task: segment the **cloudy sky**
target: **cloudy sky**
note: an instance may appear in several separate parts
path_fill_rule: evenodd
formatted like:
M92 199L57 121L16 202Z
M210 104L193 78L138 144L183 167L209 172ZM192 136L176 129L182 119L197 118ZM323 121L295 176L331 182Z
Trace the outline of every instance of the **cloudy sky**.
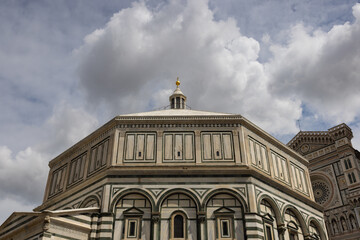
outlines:
M48 161L116 115L133 112L148 111L167 105L168 97L174 89L176 77L180 77L182 91L188 96L188 103L193 109L237 113L241 114L281 140L286 144L299 130L299 122L302 130L325 130L344 121L352 128L355 136L353 142L354 148L360 148L360 7L356 0L327 1L293 0L252 0L146 1L71 1L20 1L2 0L0 4L0 208L0 224L14 211L29 211L41 204L48 170Z

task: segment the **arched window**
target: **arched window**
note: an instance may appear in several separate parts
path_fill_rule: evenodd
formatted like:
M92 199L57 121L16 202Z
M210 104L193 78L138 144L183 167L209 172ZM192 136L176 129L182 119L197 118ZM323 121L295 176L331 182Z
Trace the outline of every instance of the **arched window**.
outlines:
M180 97L176 97L176 109L180 109Z
M350 183L351 184L356 182L356 178L354 172L352 172L348 174L348 178Z
M298 219L294 212L292 210L288 209L285 212L285 220L287 223L289 238L291 240L297 240L299 239L298 234L301 233L301 228L299 228L300 224Z
M349 217L350 222L351 226L351 229L354 230L357 228L357 225L354 215L351 214Z
M186 233L186 217L183 213L179 212L176 213L172 215L172 225L171 223L172 229L172 240L180 240L185 239Z
M348 229L347 224L344 217L341 217L340 220L343 233L344 231L345 233Z
M339 232L337 223L335 219L334 218L331 222L334 235L335 234L337 234Z
M273 220L275 219L275 215L272 207L268 201L264 199L260 202L260 210L263 216L264 224L265 236L265 240L272 240L274 239L273 226ZM268 217L269 215L270 217L270 218Z
M314 239L320 239L320 236L319 231L317 227L312 220L309 227L309 232L311 237Z

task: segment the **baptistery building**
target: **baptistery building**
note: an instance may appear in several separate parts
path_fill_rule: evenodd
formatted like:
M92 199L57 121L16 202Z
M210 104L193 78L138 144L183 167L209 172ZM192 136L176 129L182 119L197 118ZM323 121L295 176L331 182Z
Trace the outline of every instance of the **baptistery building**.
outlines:
M0 239L59 239L198 240L248 240L252 239L281 240L293 240L328 239L321 205L315 202L308 167L308 160L261 129L241 115L190 110L187 106L187 99L180 89L177 81L177 88L169 98L170 104L169 109L116 116L101 127L49 162L50 168L43 203L32 212L15 212L0 226Z

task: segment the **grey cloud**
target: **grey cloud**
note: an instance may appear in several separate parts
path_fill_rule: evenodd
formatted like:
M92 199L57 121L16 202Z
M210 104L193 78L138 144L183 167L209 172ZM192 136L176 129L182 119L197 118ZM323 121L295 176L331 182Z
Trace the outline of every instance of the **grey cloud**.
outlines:
M290 37L289 44L280 46L273 46L274 58L268 63L267 68L271 77L270 89L272 93L281 96L301 99L303 103L320 115L324 119L333 124L341 122L353 122L360 113L360 74L358 70L360 63L360 19L356 19L354 23L346 23L342 25L336 25L328 32L307 29L302 25L298 25L292 28L289 32ZM353 7L354 15L358 17L360 10L360 3Z
M148 110L149 100L153 100L153 105L160 107L157 94L174 88L174 81L179 74L182 82L181 88L188 97L188 103L194 108L208 110L241 113L263 126L272 126L272 131L287 133L296 131L294 120L299 118L301 111L299 102L291 100L282 100L270 95L267 91L267 77L264 73L263 65L257 61L260 45L256 40L241 35L234 19L230 18L223 21L215 21L206 1L189 1L182 4L174 0L154 10L150 9L145 3L134 3L131 8L125 9L114 15L104 28L96 30L85 38L83 46L76 51L79 62L80 83L87 94L87 99L91 105L109 107L113 114ZM269 103L265 107L264 102Z

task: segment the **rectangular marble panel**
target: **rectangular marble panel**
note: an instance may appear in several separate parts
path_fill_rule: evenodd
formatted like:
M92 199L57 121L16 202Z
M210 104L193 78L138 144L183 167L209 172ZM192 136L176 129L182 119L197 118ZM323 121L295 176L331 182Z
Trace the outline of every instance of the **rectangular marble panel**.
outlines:
M253 140L251 139L249 139L249 145L250 155L251 163L256 166L257 165L256 161L255 152L255 146L254 146L255 144Z
M277 156L273 153L271 153L272 160L274 171L274 176L277 178L279 178L279 174L278 170L279 166L278 168L278 163Z
M301 181L302 179L303 191L306 193L308 193L307 182L305 176L304 170L301 169L300 171Z
M263 164L263 167L264 171L269 172L269 164L267 154L266 148L263 145L261 148L261 156Z
M102 164L101 164L102 166L106 165L107 158L108 154L108 150L109 140L107 140L103 143L103 147L102 160Z
M193 139L193 135L187 134L185 134L184 138L185 146L184 144L185 148L185 160L192 160L194 159L193 155L194 157L193 148L194 150L193 145L194 147Z
M221 135L219 134L214 134L212 135L213 141L212 140L213 144L213 147L214 159L218 159L216 160L222 159L222 152Z
M164 140L165 140L164 142L164 146L165 150L164 148L165 155L164 159L167 160L172 160L173 158L173 135L169 134L166 134Z
M136 139L136 151L135 155L136 160L143 160L144 158L144 151L145 139L145 135L143 134L137 134Z
M255 142L255 149L256 153L255 151L256 161L256 165L261 168L263 167L262 164L261 154L260 150L260 146L259 144Z
M224 155L224 159L233 159L233 147L231 134L223 134L223 143Z
M98 169L101 165L102 157L103 146L101 143L99 146L98 144L97 151L97 157L95 166L97 166L94 168Z
M280 157L281 163L282 168L281 166L282 171L282 175L283 173L282 178L283 180L288 182L288 177L287 170L288 166L286 160L287 159L281 158Z
M295 169L294 165L291 165L292 179L294 182L294 187L297 188L298 184L298 182L296 176Z
M89 173L91 173L95 170L96 154L96 150L98 149L94 148L92 149L91 150L91 159L89 167Z
M181 135L179 134L175 134L175 144L174 155L176 160L182 160L183 158L183 137L182 133Z
M151 134L148 134L146 137L146 160L154 160L155 142L155 135Z
M125 160L133 160L134 158L134 148L135 140L135 136L134 134L130 134L126 136L126 149Z
M202 135L203 141L203 156L204 160L211 160L212 158L211 140L211 135L209 134L204 134Z

